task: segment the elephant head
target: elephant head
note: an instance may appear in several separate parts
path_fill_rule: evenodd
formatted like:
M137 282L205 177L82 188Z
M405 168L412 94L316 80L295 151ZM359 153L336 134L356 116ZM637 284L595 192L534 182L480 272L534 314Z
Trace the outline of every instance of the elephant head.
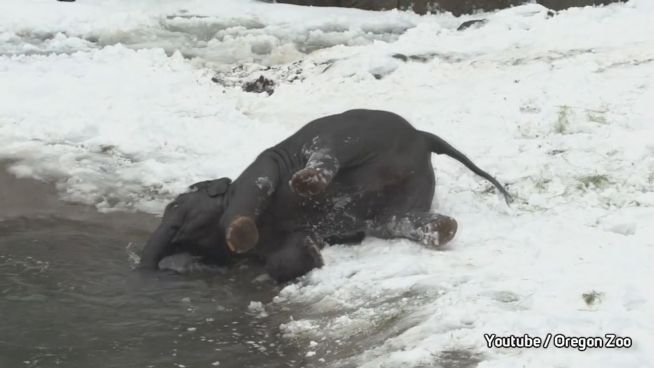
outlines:
M140 262L140 268L146 268L157 269L160 260L169 255L181 252L186 252L211 258L212 262L225 263L230 257L230 253L227 248L225 238L225 232L220 222L225 210L224 197L231 183L231 179L227 178L204 181L191 185L188 192L181 194L173 201L166 206L163 217L159 226L149 239L143 251Z

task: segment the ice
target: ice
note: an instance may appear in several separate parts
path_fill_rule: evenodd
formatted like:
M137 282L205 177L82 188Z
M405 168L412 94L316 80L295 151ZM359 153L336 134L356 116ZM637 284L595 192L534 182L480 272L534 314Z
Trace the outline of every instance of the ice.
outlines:
M105 0L87 4L60 4L37 1L20 5L0 4L0 41L0 55L66 53L76 49L88 49L120 44L135 48L163 48L169 55L178 50L187 58L196 58L198 62L218 67L228 63L258 62L266 65L290 62L301 58L303 54L340 44L353 45L367 44L375 40L393 41L407 29L413 27L418 16L410 13L387 12L379 15L354 9L332 9L327 17L318 9L263 3L252 1L223 0L216 4L206 1L169 1L165 3L149 0L130 2Z
M447 366L643 366L651 362L654 324L651 260L654 256L654 109L654 3L640 0L596 8L570 9L550 18L544 8L533 4L497 12L456 18L447 14L423 16L395 11L375 13L351 9L301 7L245 1L210 1L126 2L105 0L93 2L32 1L19 4L0 2L0 158L14 160L11 170L17 175L56 180L63 199L93 204L101 210L137 209L160 214L164 204L195 181L227 176L233 178L262 150L276 143L312 119L351 108L380 108L400 113L417 127L440 135L505 184L516 200L509 209L489 185L453 160L435 156L438 211L458 219L459 233L444 251L432 251L405 240L366 239L360 247L339 245L323 250L325 266L284 287L270 304L253 304L251 312L289 310L293 316L279 326L281 334L317 361L334 366L390 367ZM615 333L633 338L634 346L627 350L507 350L486 348L483 333L544 335L549 332L588 336ZM264 75L277 83L272 95L243 92L241 85ZM485 25L458 32L460 22L487 17ZM589 306L583 296L591 292L602 296Z
M264 304L261 302L255 301L251 301L248 306L248 311L257 318L264 318L268 316L268 313L266 312Z

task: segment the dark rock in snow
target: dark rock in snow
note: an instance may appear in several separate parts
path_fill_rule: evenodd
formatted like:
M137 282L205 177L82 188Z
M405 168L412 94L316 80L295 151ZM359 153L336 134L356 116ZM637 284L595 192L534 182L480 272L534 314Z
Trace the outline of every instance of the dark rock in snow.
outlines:
M434 59L436 56L446 61L456 61L451 57L447 55L434 53L422 54L407 55L399 53L397 53L390 56L394 58L402 61L407 62L411 61L424 63Z
M255 81L246 82L242 87L244 91L249 92L260 93L265 92L269 95L272 95L274 91L275 82L261 75L258 79L254 80Z
M393 58L406 62L409 60L409 57L404 54L398 53L392 55Z
M472 20L469 20L462 23L456 30L461 31L469 28L473 26L475 27L473 28L478 28L482 26L488 22L488 20L486 19L476 19Z

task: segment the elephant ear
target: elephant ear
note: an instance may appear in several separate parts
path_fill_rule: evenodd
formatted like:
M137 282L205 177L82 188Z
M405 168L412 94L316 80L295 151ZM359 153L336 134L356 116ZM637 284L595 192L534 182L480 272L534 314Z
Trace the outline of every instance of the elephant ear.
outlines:
M215 197L224 194L227 190L232 179L226 178L219 178L221 179L210 180L199 182L192 185L188 188L193 191L205 190L207 194L211 197Z
M225 194L228 188L231 183L231 179L225 177L225 178L216 179L208 182L207 191L210 197L214 197Z

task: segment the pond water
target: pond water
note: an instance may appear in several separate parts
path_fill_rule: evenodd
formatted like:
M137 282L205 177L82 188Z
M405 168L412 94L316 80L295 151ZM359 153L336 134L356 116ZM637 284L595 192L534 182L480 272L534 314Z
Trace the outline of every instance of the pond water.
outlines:
M264 276L256 265L242 264L226 270L201 266L184 256L163 260L169 270L143 273L133 270L138 252L158 219L144 214L99 214L89 208L56 202L54 190L46 185L32 181L14 179L3 171L0 209L0 304L0 367L183 367L243 367L247 366L268 367L299 364L300 357L290 341L280 337L279 326L288 315L282 311L262 318L257 302L268 303L278 291L278 286Z

